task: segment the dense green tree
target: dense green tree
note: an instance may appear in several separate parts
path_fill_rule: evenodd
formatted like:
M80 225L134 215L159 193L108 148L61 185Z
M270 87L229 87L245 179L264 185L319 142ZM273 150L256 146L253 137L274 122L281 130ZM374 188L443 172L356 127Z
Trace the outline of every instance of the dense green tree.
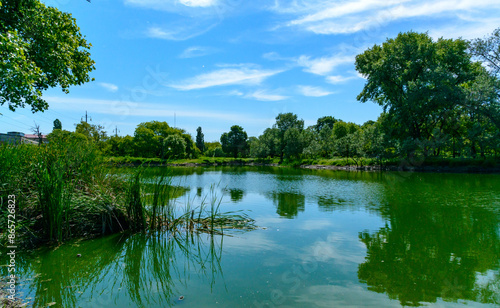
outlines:
M248 136L241 126L233 125L228 133L223 133L220 139L223 151L231 155L236 158L239 155L244 156L246 152L248 147L247 142Z
M182 136L174 134L165 138L164 143L165 153L166 157L171 158L182 158L186 153L186 144L185 140Z
M289 158L299 158L299 156L302 152L304 148L304 142L302 133L298 127L292 127L286 131L284 137L284 142L285 146L283 150L284 154L284 157Z
M318 138L319 144L321 147L321 152L320 152L322 157L327 157L331 155L333 151L333 141L334 141L332 137L333 131L333 127L325 126L319 131Z
M113 136L107 139L107 145L105 148L105 154L111 156L118 156L116 157L125 156L131 156L135 155L134 138L128 135L123 137L119 136Z
M302 144L303 150L302 154L306 157L310 158L314 158L322 156L321 150L322 150L320 138L320 134L316 130L316 126L310 126L302 132ZM328 129L327 126L322 129Z
M119 143L118 146L119 156L132 156L134 153L134 138L131 136L127 135L127 136L121 138Z
M292 128L296 128L300 134L304 128L304 121L298 119L297 115L290 113L280 113L276 118L276 123L272 126L278 130L278 139L279 141L278 146L280 158L282 161L285 153L285 147L287 146L285 138L285 135L288 130Z
M137 128L145 128L151 130L155 136L160 136L164 138L173 133L177 132L175 128L170 127L167 122L155 121L150 121L148 122L143 122L138 125Z
M259 136L258 140L254 140L253 142L249 142L250 148L250 155L253 157L257 157L262 158L279 156L279 132L277 128L267 128L261 136Z
M94 62L90 57L89 50L91 46L80 32L75 20L70 14L64 13L53 7L47 7L38 0L2 0L0 4L0 105L7 103L10 110L14 111L20 107L31 106L32 112L42 111L48 109L48 104L42 97L42 93L49 88L60 87L65 93L69 93L69 87L73 85L80 85L91 80L89 74L94 68Z
M82 121L74 126L76 126L75 132L81 134L85 136L91 141L95 142L97 144L106 141L108 137L106 131L104 131L104 127L100 125L90 124L84 121Z
M317 123L318 124L314 125L315 130L319 133L323 128L328 127L331 129L332 129L334 124L339 121L339 120L332 116L326 116L324 117L318 118Z
M380 159L384 158L386 148L384 142L384 135L380 126L380 122L369 121L370 123L363 124L362 128L364 140L362 151L364 152L367 157L379 159L380 164Z
M471 56L467 52L468 44L465 40L438 39L435 43L428 34L424 33L407 32L401 33L394 39L389 39L380 46L376 45L356 57L356 70L367 77L367 82L358 97L361 102L374 101L383 107L391 124L394 128L392 137L402 141L406 139L421 140L431 139L434 128L441 122L446 111L452 109L461 101L465 100L466 94L463 86L477 77L477 65L470 60Z
M199 150L203 153L205 150L204 138L204 134L202 132L202 128L200 127L198 127L196 131L197 131L196 140L196 145Z
M210 157L225 157L225 153L223 152L221 143L217 141L213 141L215 142L205 142L205 147L206 149L204 155Z
M280 148L279 130L276 128L267 128L259 139L265 146L267 155L266 153L265 157L269 156L272 157L279 156L281 155Z
M134 133L134 140L136 152L135 156L150 157L162 157L166 154L164 147L164 140L171 135L179 135L184 139L186 146L186 156L197 157L198 153L195 149L194 143L191 137L185 130L176 128L170 127L167 122L153 121L139 123Z
M134 136L134 140L135 156L142 157L159 157L161 149L160 147L161 139L159 136L155 135L154 131L142 125L137 125L139 126L135 129Z
M54 120L53 125L53 130L58 129L62 129L62 124L60 120L59 119L55 119L57 120Z

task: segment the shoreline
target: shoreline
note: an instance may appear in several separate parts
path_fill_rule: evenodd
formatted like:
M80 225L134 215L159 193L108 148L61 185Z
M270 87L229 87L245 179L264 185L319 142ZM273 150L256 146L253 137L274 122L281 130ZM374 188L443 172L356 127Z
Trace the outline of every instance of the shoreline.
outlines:
M383 171L413 172L458 173L500 173L500 167L493 167L475 166L471 165L467 166L430 166L392 165L387 166L379 165L360 166L350 165L343 166L329 165L310 165L306 164L297 166L285 165L274 163L261 163L237 161L230 161L232 162L212 163L194 163L190 162L184 163L172 163L150 162L147 166L158 167L195 167L240 166L251 166L297 168L303 169L318 170L349 171L384 172ZM142 165L139 163L119 163L114 166L135 167Z

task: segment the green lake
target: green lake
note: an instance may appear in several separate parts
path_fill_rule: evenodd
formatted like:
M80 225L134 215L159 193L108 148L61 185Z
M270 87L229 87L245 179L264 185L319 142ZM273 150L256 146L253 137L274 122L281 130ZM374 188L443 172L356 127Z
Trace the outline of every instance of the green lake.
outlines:
M52 250L43 249L18 257L19 290L36 307L190 307L398 307L402 306L463 307L498 306L500 302L500 174L451 174L396 172L356 172L259 167L213 167L209 168L173 168L174 176L173 183L187 189L177 200L176 206L183 207L189 202L195 206L210 193L210 187L215 184L215 194L223 197L221 212L243 210L254 220L259 229L248 231L225 231L226 235L188 234L117 234L93 240L71 242Z

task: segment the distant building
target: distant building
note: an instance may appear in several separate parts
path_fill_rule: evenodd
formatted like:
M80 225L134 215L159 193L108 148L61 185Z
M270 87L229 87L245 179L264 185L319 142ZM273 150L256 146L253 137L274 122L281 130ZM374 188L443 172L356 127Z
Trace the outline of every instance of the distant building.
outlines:
M19 144L35 144L35 145L39 144L39 136L34 134L25 134L21 132L7 132L6 134L4 133L0 133L0 143ZM42 143L46 143L48 142L47 137L46 135L41 135Z

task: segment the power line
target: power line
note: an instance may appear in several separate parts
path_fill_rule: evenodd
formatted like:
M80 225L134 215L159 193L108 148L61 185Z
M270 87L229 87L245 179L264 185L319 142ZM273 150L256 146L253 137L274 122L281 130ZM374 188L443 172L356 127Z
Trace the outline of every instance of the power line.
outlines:
M15 127L17 128L21 128L19 129L24 130L26 129L16 124L10 123L8 123L8 122L4 120L4 123L9 124L7 125Z
M10 121L14 121L23 125L24 126L32 128L30 127L32 126L29 126L26 124L18 120L8 117L4 115L1 115L2 118L6 118L10 120Z

